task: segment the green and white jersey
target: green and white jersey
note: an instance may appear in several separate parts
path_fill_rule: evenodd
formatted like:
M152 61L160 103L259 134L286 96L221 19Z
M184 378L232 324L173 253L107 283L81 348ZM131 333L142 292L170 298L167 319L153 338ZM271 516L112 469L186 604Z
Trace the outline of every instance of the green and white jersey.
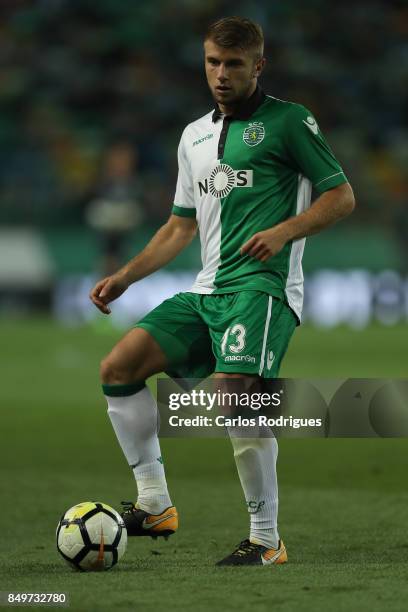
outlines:
M190 291L203 294L218 294L249 290L258 290L286 300L300 320L303 302L303 275L301 262L306 239L296 240L287 244L281 252L264 263L240 253L241 246L256 232L270 228L291 217L300 213L310 206L312 187L320 193L348 181L324 138L312 114L304 106L265 95L259 87L232 117L223 117L218 108L188 125L183 132L178 149L179 172L172 214L197 218L201 243L202 269Z

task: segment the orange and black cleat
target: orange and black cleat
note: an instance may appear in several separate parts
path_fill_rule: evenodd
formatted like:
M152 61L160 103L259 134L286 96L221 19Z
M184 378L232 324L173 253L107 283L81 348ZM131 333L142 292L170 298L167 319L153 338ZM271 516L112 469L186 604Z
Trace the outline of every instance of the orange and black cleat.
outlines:
M178 528L178 513L174 506L169 507L161 513L157 515L151 514L139 508L132 502L122 502L123 510L121 514L127 530L128 536L149 536L155 539L160 536L164 537L167 540L169 536L175 533Z
M286 563L288 559L286 549L281 539L277 549L269 548L259 544L254 544L247 539L242 541L232 553L220 561L215 564L218 566L232 566L255 565L274 565Z

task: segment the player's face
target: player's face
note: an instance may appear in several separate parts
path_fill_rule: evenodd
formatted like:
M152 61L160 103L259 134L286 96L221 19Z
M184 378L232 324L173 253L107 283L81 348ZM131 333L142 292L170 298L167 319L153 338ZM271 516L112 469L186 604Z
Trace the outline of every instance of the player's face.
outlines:
M219 105L222 111L233 109L236 106L244 99L250 96L256 88L256 80L262 70L265 60L256 58L253 50L246 51L239 48L224 48L219 46L211 40L206 40L204 44L205 56L205 67L208 84L212 94L215 100Z

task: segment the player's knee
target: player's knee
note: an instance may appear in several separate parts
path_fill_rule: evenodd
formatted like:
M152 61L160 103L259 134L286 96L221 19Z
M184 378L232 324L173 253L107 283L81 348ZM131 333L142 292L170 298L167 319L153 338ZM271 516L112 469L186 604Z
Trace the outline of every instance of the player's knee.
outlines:
M214 374L214 378L219 379L226 379L224 380L232 379L253 380L258 380L259 376L254 374L240 373L229 373L217 372Z
M128 372L120 368L112 357L109 355L103 359L100 365L100 375L102 383L110 385L119 384L126 384L131 381L128 380L129 376Z
M258 390L260 378L256 375L243 373L215 373L215 385L218 390L222 392L246 392L250 393Z
M105 384L110 384L113 374L113 365L109 357L106 357L101 361L100 366L100 378L102 383Z

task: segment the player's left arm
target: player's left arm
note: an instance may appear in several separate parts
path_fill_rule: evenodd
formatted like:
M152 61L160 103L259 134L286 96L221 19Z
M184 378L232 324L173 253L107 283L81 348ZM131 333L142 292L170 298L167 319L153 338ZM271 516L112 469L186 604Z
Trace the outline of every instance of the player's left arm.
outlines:
M283 222L269 229L255 233L241 248L241 255L246 254L264 262L281 251L288 242L318 233L351 213L355 206L354 194L349 183L344 183L323 193L317 198L309 209L298 215L290 218Z

